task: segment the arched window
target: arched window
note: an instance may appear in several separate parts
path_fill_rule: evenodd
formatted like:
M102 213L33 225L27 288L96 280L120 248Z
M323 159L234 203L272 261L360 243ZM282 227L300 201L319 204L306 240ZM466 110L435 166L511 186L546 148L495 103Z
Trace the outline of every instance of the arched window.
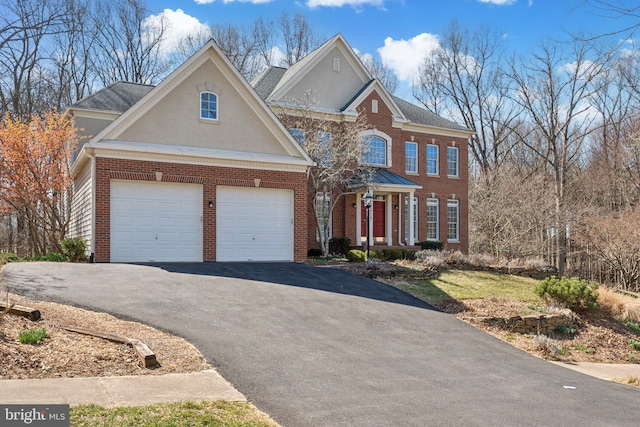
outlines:
M367 149L365 160L367 164L378 166L387 166L387 142L382 138L378 136L372 135L368 135L364 139Z
M218 97L215 93L209 92L200 92L200 118L205 119L214 120L218 120Z

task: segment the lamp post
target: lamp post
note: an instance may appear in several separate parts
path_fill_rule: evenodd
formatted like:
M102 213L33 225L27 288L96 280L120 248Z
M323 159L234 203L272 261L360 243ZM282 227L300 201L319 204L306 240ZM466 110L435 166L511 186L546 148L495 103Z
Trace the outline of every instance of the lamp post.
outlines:
M373 202L373 195L372 190L368 189L363 198L364 199L364 203L366 210L366 230L367 262L369 262L370 248L370 212Z

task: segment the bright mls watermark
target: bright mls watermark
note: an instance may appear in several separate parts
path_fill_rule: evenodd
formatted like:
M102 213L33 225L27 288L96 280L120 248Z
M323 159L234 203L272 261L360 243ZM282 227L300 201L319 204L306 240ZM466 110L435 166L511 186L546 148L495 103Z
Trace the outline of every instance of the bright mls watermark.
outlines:
M69 404L44 405L20 405L16 404L10 405L4 405L0 404L0 426L24 426L69 427Z

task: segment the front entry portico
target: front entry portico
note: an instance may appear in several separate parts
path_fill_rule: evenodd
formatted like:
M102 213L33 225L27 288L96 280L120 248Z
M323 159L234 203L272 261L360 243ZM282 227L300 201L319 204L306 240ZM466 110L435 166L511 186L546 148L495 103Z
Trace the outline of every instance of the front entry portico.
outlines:
M408 180L385 169L379 169L374 172L370 181L365 185L359 185L355 190L356 202L355 206L360 206L360 209L356 209L356 231L355 242L359 242L360 246L365 246L367 233L366 209L363 200L365 192L369 189L374 193L373 205L370 212L369 234L370 238L369 245L384 245L388 246L401 245L404 240L404 226L405 222L399 209L400 201L407 196L411 206L408 210L409 217L407 222L409 229L407 245L414 245L414 211L413 207L415 190L423 188L421 186ZM398 234L394 237L394 225L397 221ZM394 222L394 210L397 214Z

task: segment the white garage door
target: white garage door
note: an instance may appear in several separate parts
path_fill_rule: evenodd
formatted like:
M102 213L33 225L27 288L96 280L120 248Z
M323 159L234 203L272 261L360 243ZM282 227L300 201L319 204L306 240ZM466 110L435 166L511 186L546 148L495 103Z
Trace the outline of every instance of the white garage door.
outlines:
M203 258L202 241L202 185L146 182L119 181L115 180L111 182L111 230L110 234L111 244L111 262L165 262L169 261L188 262L201 262Z
M216 229L216 261L293 261L293 190L253 188L231 187L217 186Z

